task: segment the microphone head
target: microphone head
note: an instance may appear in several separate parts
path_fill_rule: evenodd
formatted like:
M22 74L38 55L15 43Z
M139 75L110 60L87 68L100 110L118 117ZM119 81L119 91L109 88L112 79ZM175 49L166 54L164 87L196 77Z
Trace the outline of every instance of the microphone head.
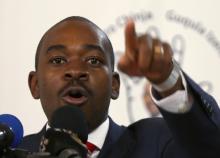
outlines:
M83 112L77 107L69 105L67 105L65 106L60 108L56 110L52 116L50 123L51 128L56 128L69 130L78 135L79 139L84 143L86 143L88 138L88 128Z
M0 125L5 126L3 127L8 128L9 131L11 132L7 133L10 140L12 141L8 142L6 142L7 144L5 145L11 146L9 147L15 148L21 141L23 137L23 133L24 133L22 124L21 123L18 118L10 114L3 114L1 115L0 116Z

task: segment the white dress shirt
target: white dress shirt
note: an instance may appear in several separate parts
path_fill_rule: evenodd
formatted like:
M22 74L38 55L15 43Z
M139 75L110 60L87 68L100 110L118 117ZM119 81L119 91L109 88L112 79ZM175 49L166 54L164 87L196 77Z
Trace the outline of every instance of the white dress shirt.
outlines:
M190 110L192 105L192 97L190 97L190 93L188 91L187 85L186 81L182 72L180 72L183 86L184 88L184 90L179 90L177 91L173 94L167 97L160 100L158 100L153 96L152 91L150 91L152 99L156 105L165 110L172 113L184 113Z
M96 146L97 148L98 146L98 149L94 151L91 155L88 156L91 158L97 158L97 157L100 152L100 150L103 146L105 139L106 138L109 127L109 118L107 118L101 125L90 133L89 132L88 138L88 142L90 142Z

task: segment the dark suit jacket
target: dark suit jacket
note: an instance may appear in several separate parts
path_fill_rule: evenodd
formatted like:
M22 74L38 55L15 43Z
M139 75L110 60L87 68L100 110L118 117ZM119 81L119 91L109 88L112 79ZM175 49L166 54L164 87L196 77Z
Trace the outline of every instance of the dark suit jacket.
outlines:
M144 119L134 123L127 127L117 125L110 118L110 127L103 147L101 150L98 158L109 158L107 157L116 158L220 158L220 111L217 104L211 96L206 93L190 79L186 77L189 87L189 89L192 93L194 97L194 102L191 110L184 114L173 114L160 109L164 119L160 118L156 118ZM26 136L19 147L31 151L38 151L41 137L44 135L45 127L37 134Z

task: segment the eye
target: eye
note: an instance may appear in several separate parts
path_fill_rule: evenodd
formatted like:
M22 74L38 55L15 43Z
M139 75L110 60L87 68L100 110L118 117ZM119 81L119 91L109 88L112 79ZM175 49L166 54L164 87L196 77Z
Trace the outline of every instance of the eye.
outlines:
M50 63L57 65L62 64L64 64L68 61L63 57L59 56L55 56L57 57L54 57L50 59Z
M99 57L94 56L87 58L86 62L87 61L89 64L96 66L100 65L101 63L102 65L102 61L103 60L99 59Z

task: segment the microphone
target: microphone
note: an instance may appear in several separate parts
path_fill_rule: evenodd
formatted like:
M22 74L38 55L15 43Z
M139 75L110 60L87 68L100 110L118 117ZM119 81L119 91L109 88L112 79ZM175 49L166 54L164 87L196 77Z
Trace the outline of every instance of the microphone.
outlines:
M3 114L1 115L0 116L0 150L4 149L9 147L14 148L20 143L23 137L23 127L21 123L18 119L18 118L10 114Z
M40 146L40 151L43 152L49 152L52 156L56 156L64 158L86 158L87 156L87 149L85 145L87 141L88 135L88 129L86 121L82 111L77 107L69 105L67 105L61 108L60 108L54 112L50 121L50 126L51 128L47 130L45 134L42 138Z

